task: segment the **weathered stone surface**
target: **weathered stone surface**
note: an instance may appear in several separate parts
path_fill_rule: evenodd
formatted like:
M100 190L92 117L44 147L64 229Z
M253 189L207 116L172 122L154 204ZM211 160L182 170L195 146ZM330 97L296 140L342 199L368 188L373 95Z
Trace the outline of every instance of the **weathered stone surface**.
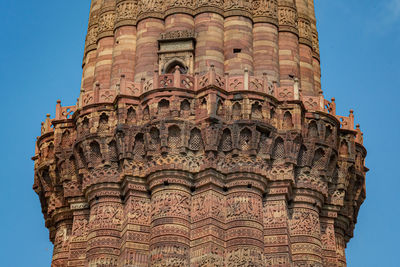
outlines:
M53 266L147 266L346 266L345 247L352 236L359 209L365 198L366 151L359 126L355 130L353 111L346 117L336 115L335 101L324 100L320 87L320 75L318 37L312 0L194 1L179 1L93 0L83 63L82 89L76 106L64 107L58 101L54 120L48 116L42 126L42 133L37 141L34 188L39 196L50 238L54 245Z

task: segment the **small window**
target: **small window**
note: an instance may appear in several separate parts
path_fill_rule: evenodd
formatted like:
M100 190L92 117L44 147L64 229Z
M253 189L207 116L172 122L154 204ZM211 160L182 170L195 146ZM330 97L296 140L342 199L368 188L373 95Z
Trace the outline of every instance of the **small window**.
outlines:
M238 48L234 48L233 51L234 55L235 54L241 53L242 49Z
M178 67L178 71L179 70L181 74L187 74L188 70L184 65L179 62L174 62L168 66L165 71L165 73L174 73L176 68Z

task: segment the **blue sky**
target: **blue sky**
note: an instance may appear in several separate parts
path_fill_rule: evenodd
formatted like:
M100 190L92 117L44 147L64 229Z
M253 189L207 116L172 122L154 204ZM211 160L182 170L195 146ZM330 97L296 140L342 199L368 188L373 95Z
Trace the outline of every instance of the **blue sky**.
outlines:
M40 123L48 112L54 114L56 99L61 99L65 105L74 104L79 92L81 73L81 64L90 0L43 0L39 1L25 0L14 1L0 0L2 33L0 44L0 81L2 100L0 110L2 115L0 167L0 231L2 239L0 246L1 265L5 267L37 267L50 266L52 245L48 242L48 232L45 228L38 198L32 190L33 176L33 163L29 158L34 155L34 141L40 130ZM398 250L400 210L398 203L400 176L397 163L400 113L398 107L400 83L400 33L400 0L318 0L316 4L321 47L323 89L327 98L335 97L339 114L347 115L350 108L355 110L356 119L365 133L365 145L368 150L367 165L371 170L367 177L367 199L361 209L354 239L350 242L347 250L349 267L399 267L395 261Z

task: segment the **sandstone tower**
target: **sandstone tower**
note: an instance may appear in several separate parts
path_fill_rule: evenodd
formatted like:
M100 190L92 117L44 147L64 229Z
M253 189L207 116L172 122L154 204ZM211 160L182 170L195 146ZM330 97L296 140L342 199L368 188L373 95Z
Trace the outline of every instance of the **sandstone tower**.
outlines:
M34 189L39 196L46 223L54 249L52 266L97 267L156 267L205 266L248 267L252 266L299 267L346 266L345 247L352 235L359 209L365 198L365 151L361 130L354 126L353 112L347 117L335 115L335 101L325 100L321 92L319 48L313 0L92 0L83 64L82 84L77 105L65 107L57 101L55 118L46 117L36 147Z

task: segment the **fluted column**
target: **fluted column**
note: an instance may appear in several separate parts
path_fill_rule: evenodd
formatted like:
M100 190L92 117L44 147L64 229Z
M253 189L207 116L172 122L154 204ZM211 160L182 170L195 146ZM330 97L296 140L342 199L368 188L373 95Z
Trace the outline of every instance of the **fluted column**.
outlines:
M87 238L89 222L89 216L90 212L88 208L90 207L82 198L77 201L73 201L70 206L73 213L73 222L71 239L70 244L70 248L68 262L67 266L76 267L82 267L86 266L86 258Z
M85 48L83 63L82 81L81 88L82 89L87 92L88 91L93 90L94 80L94 74L96 61L97 51L97 43L98 23L99 15L101 4L101 0L92 0L90 13L89 20L88 32L86 37Z
M52 267L62 267L67 266L68 262L69 253L71 236L72 232L72 214L68 211L62 211L57 211L58 214L54 215L57 219L55 230L53 256Z
M136 51L136 37L137 31L136 27L137 5L137 1L133 0L118 0L116 8L116 12L115 29L114 38L113 61L111 79L111 84L112 88L121 81L121 76L124 74L126 81L134 82Z
M226 7L225 14L230 15L224 19L224 42L225 72L231 75L242 75L246 68L250 74L253 74L253 23L250 17L251 12L250 2L243 1L236 5L232 4Z
M309 16L308 3L302 0L296 0L296 5L298 13L299 44L300 67L300 71L301 85L302 93L306 95L314 95L314 75L313 62L312 39L312 34L310 17Z
M317 28L314 4L314 0L308 0L308 12L310 19L311 26L312 42L313 65L314 79L314 95L318 95L321 90L321 73L320 58L319 41Z
M299 64L299 43L297 23L297 12L294 0L278 0L279 38L279 56L280 74L280 78L281 86L292 86L294 82L293 81L293 77L300 77Z
M226 266L232 266L236 267L243 266L262 266L264 259L264 241L262 207L262 189L258 183L250 181L254 178L246 174L237 173L228 177L226 204Z
M337 267L338 265L337 257L336 252L336 242L335 227L334 223L337 216L337 212L330 210L323 210L323 215L320 219L321 227L321 241L323 250L322 254L323 258L323 263L325 267Z
M105 0L101 8L99 16L99 21L97 41L97 53L94 78L95 82L100 84L100 90L109 90L110 88L113 53L114 43L114 38L113 34L115 18L115 0Z
M347 218L346 218L341 215L339 215L335 222L335 236L336 246L337 266L340 267L345 267L347 266L346 257L346 253L345 251L347 242L346 240L345 233L348 228L348 223Z
M290 195L290 183L284 182L272 182L269 186L263 205L264 238L265 246L264 250L265 256L265 266L270 266L291 267L292 260L291 257L291 251L289 229L289 213L287 200Z
M196 190L193 194L191 213L191 243L190 266L196 267L205 266L223 266L224 262L225 246L225 219L226 215L225 210L221 207L225 207L225 194L220 186L223 176L213 171L208 171L203 173L198 174L196 178L196 183L197 187L192 189Z
M120 253L121 239L120 240L123 215L123 210L120 193L120 187L116 184L108 184L105 183L93 186L87 191L90 207L90 216L87 246L87 254L86 258L89 267L96 267L100 266L115 267L117 266Z
M143 78L147 80L152 79L156 65L158 61L158 40L160 36L164 29L164 21L160 19L156 18L147 18L142 20L138 23L137 30L137 39L136 56L135 77L135 81L138 82Z
M122 235L121 252L118 266L125 267L131 266L140 267L145 267L149 266L149 255L150 227L151 215L150 196L147 190L144 179L137 177L126 177L123 185L124 197L124 223L122 229Z
M295 195L293 201L292 213L290 221L290 231L292 255L293 262L295 267L306 266L316 266L321 267L323 266L322 255L322 251L320 227L319 211L322 201L321 202L322 197L318 193L305 189L296 189L294 193Z
M168 266L172 265L177 266L189 266L190 244L190 210L191 196L189 183L190 179L186 174L177 172L170 172L164 171L153 175L149 179L151 194L151 203L152 207L151 214L150 262L150 265L156 267Z
M256 76L260 76L266 73L271 81L279 81L279 58L278 35L278 1L276 0L271 1L259 0L255 0L254 2L253 19L254 23L253 28L253 49L254 69L254 73Z
M135 82L139 82L143 79L148 82L153 77L154 71L158 65L158 39L160 38L160 34L164 31L164 23L163 16L164 6L153 1L138 0L138 12L137 35L136 51L135 74Z
M192 15L180 13L178 14L172 14L166 17L165 20L165 32L175 31L190 30L194 30L194 19Z
M222 75L224 72L224 17L221 15L222 11L219 13L215 13L208 9L206 3L204 7L200 6L199 5L198 10L202 10L205 12L198 13L195 17L195 30L197 37L196 36L195 65L195 72L202 74L206 73L209 69L211 65L214 65L217 73ZM218 10L223 7L216 5L215 8Z

